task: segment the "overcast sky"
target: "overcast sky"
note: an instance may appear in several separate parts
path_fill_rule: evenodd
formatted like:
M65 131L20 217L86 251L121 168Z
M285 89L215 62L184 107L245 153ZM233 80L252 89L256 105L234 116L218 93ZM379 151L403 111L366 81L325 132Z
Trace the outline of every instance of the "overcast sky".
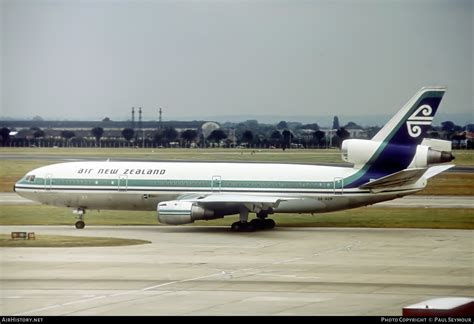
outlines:
M37 115L50 119L101 119L108 116L116 120L129 119L131 106L142 106L145 120L156 120L158 108L163 107L165 119L227 115L243 116L256 115L297 116L393 114L423 85L444 85L448 87L440 112L473 114L473 28L473 0L422 1L418 0L394 1L163 1L21 0L0 0L1 38L1 117L30 118Z

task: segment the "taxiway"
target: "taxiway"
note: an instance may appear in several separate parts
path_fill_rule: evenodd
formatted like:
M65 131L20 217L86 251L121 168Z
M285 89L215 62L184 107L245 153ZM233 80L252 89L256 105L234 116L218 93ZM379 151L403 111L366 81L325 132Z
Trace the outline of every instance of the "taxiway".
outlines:
M449 296L474 296L473 244L474 231L464 230L287 228L249 233L232 233L227 227L115 226L89 226L84 230L79 231L70 226L0 226L0 232L33 231L37 237L47 234L135 238L149 240L151 244L123 247L71 248L1 248L1 298L0 309L3 315L288 315L389 315L400 316L403 307L426 299Z

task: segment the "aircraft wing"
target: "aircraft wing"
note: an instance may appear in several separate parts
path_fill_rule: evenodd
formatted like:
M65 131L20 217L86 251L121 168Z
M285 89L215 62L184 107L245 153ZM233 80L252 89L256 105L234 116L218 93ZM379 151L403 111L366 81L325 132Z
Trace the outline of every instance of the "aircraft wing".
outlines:
M359 187L361 189L377 190L381 190L386 189L390 187L398 187L413 184L417 181L424 175L427 170L426 168L418 168L414 169L406 169L372 181L367 182Z
M230 207L232 206L236 208L240 206L245 206L249 211L256 212L263 210L267 210L271 208L277 208L281 201L285 201L293 198L285 198L273 196L255 195L224 194L222 193L215 193L211 194L183 196L177 200L195 202L204 207L211 208L218 208L223 206Z

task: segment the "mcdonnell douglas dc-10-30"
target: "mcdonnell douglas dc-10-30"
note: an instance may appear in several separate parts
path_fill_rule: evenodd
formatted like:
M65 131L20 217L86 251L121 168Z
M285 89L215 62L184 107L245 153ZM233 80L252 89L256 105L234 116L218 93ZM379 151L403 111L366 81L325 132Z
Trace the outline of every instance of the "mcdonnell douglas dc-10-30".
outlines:
M342 160L352 163L352 167L266 163L138 162L93 162L89 161L60 163L41 167L27 173L15 186L15 191L21 196L44 204L72 208L77 217L76 228L85 228L84 215L87 210L129 210L158 211L158 222L175 225L191 223L197 220L209 220L235 214L240 214L240 220L232 224L231 229L235 231L245 231L274 228L275 224L268 216L274 213L322 213L359 207L393 199L418 192L426 186L428 179L452 167L451 145L447 148L446 141L424 139L446 89L442 87L425 87L415 94L399 112L370 140L349 139L342 142ZM255 213L257 217L249 221L249 213Z

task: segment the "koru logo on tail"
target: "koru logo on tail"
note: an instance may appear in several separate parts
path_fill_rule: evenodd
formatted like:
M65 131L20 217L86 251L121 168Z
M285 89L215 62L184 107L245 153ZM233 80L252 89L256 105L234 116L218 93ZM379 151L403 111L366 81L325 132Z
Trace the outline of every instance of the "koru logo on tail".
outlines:
M433 119L431 106L425 104L417 108L417 109L408 119L406 123L409 135L415 138L421 135L422 132L421 125L430 125Z

